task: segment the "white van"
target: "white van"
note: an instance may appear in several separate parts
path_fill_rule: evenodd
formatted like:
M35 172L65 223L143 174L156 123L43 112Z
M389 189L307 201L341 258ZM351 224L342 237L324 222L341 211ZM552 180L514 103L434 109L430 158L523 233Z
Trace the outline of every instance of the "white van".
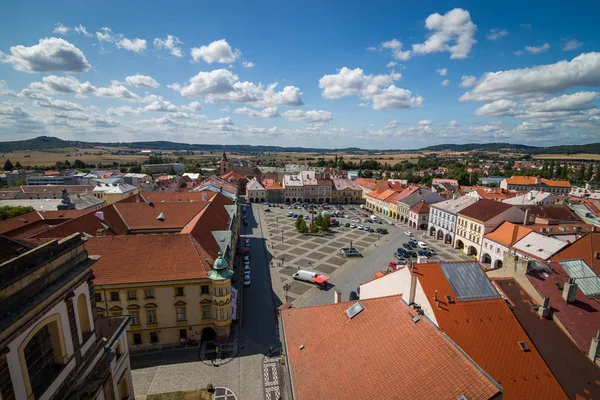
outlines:
M371 215L370 217L371 221L378 221L378 217L375 215Z
M428 248L428 246L425 242L419 241L417 244L419 248L424 249Z
M298 272L294 273L292 276L294 279L306 282L313 283L313 279L319 275L315 272L303 270L298 270Z

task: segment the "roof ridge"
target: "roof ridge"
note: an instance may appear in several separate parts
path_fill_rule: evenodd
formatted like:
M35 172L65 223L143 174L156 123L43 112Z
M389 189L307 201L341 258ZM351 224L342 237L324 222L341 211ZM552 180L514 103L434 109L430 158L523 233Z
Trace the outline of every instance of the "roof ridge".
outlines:
M125 219L122 215L117 208L115 204L117 203L115 203L111 204L111 205L123 222L125 226L126 226L128 231L132 229L130 227L127 223ZM112 231L112 226L111 229ZM125 204L124 202L123 204ZM110 228L110 225L109 226Z

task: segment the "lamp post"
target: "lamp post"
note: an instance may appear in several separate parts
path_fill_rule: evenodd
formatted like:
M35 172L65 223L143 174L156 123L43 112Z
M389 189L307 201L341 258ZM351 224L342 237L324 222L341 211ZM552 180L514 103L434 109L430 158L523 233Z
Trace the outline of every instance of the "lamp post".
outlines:
M281 233L281 243L283 243L283 237L284 231L282 228Z
M285 294L286 304L288 301L288 291L291 287L290 285L286 283L283 287L283 289L285 290Z

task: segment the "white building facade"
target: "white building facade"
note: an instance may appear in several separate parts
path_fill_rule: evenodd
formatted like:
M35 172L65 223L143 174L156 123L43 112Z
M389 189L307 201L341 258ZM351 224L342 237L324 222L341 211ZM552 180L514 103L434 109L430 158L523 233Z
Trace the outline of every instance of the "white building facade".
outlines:
M428 228L429 236L448 244L454 243L454 237L456 229L457 213L477 201L475 198L468 196L464 196L459 198L446 201L430 205L430 210Z

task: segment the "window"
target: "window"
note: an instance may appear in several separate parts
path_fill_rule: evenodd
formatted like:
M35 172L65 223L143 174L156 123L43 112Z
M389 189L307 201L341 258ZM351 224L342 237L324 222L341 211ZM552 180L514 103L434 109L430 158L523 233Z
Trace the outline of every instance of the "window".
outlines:
M205 305L207 306L202 306L202 319L211 319L210 306Z
M39 398L50 385L61 371L63 365L57 363L55 358L49 325L56 325L56 321L45 326L36 333L31 339L24 350L24 354L32 392L35 398Z
M186 311L184 307L179 307L176 309L177 313L177 321L185 321L186 319Z
M135 290L128 290L127 292L128 300L133 300L137 299L137 291Z
M500 252L500 248L496 248L496 253L499 254Z
M218 290L218 296L223 296L223 288L219 287Z
M221 321L225 320L224 313L224 311L222 307L220 310L220 319Z
M142 344L142 340L141 335L140 333L134 333L133 336L134 340L134 344L137 345L138 345Z
M100 302L102 301L102 297L101 293L95 293L95 300L96 302Z
M182 287L176 287L175 290L175 295L178 296L184 296L184 288Z
M137 311L130 311L129 315L131 316L132 321L132 325L138 325L140 324L139 319L139 312Z
M154 289L150 288L149 289L145 289L145 297L148 298L154 298Z
M201 286L201 294L209 294L209 287L208 285L205 285Z
M150 332L150 339L151 343L157 343L158 341L158 333L156 332Z
M110 292L111 301L119 301L119 292Z
M155 324L156 322L156 311L154 310L148 310L147 313L147 320L148 324Z

